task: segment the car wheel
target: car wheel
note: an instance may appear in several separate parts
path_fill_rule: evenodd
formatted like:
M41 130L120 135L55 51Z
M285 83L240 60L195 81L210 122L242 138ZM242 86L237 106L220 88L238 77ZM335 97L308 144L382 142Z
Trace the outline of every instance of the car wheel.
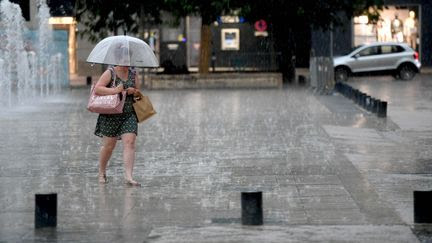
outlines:
M400 78L399 74L399 70L395 70L395 71L391 73L392 77L397 80L401 79Z
M334 76L335 74L335 81L338 82L344 82L348 80L349 76L349 70L347 68L339 67L340 68L336 68L335 71Z
M409 65L403 65L399 68L398 73L398 75L401 80L409 80L413 79L416 73L414 69Z

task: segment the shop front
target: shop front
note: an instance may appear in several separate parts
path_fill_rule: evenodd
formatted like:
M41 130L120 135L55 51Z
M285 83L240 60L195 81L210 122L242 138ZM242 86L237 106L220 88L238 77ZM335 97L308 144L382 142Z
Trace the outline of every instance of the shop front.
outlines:
M393 42L406 43L413 49L418 52L422 67L432 67L432 48L430 48L432 41L432 28L429 27L432 20L432 1L428 0L385 0L377 22L370 20L366 15L356 16L351 19L346 19L343 24L335 27L333 31L327 31L320 29L312 29L311 48L315 56L334 56L343 55L349 52L354 47L363 44L375 42Z
M420 51L421 49L420 45L421 33L421 21L419 21L419 13L420 5L386 5L380 13L380 17L376 23L371 23L366 15L354 17L353 21L354 25L353 29L354 35L354 46L356 46L367 43L376 42L390 42L407 43L410 47L416 51Z

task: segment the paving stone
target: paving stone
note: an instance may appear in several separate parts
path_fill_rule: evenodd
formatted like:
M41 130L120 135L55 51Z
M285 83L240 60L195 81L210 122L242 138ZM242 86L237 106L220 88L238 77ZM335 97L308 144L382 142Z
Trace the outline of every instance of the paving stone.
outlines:
M120 141L114 152L107 171L109 183L105 186L97 183L98 159L101 140L93 135L97 115L90 113L85 109L88 93L86 89L65 90L61 95L48 97L37 103L0 110L0 175L0 241L13 242L276 242L340 241L365 242L417 242L417 235L423 242L430 239L430 231L413 226L412 190L431 190L432 129L428 120L432 109L430 76L418 75L414 81L397 83L390 78L368 79L355 79L349 84L367 90L377 97L385 96L389 102L388 118L382 119L363 110L341 95L317 96L307 89L293 86L278 90L189 90L147 91L158 114L139 126L134 176L144 185L140 188L131 188L124 185L123 178L122 145ZM34 230L34 193L58 193L58 225L56 229ZM241 210L240 195L244 191L263 191L265 226L247 227L240 225Z

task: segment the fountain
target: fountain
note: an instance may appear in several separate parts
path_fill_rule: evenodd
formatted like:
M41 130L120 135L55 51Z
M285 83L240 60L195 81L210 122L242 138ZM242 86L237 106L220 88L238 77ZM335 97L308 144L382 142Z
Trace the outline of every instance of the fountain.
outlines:
M37 37L33 41L25 36L30 32L25 24L19 5L12 3L8 0L3 0L0 4L0 40L4 43L0 48L0 105L10 107L16 104L25 104L33 101L38 98L45 97L59 93L65 83L63 79L64 67L62 64L62 55L59 53L53 53L53 32L48 22L50 16L48 7L45 0L39 0L37 17L38 21Z

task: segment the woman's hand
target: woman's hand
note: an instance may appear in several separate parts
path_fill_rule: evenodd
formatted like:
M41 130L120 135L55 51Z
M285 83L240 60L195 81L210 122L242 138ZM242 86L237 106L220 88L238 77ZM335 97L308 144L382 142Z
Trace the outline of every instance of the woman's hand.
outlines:
M116 93L121 93L124 89L124 87L122 83L117 86L115 88Z
M134 87L130 87L126 89L128 95L131 95L136 93L137 89L133 88Z

